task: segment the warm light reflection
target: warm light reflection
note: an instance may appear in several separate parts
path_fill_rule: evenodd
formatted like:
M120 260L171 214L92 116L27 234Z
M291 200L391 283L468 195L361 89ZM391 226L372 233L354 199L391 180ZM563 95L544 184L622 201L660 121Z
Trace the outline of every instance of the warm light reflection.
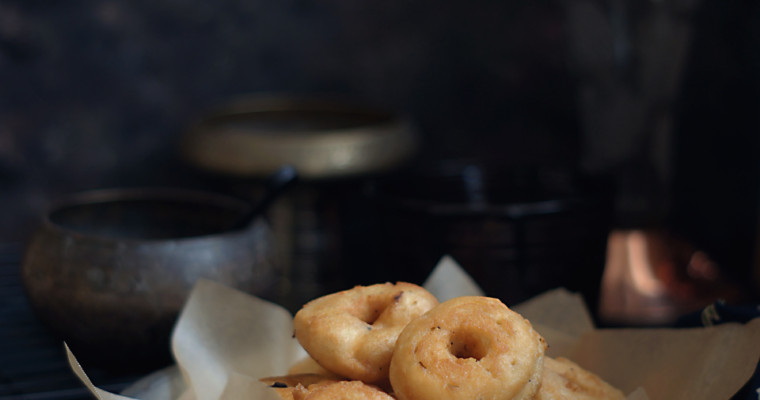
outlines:
M692 256L687 267L687 272L690 277L697 279L718 279L719 272L716 264L710 260L706 253L701 251L696 251Z
M613 231L608 239L607 259L601 287L599 310L600 318L608 322L617 323L652 324L664 323L674 318L674 311L668 307L666 299L666 288L658 278L653 261L659 253L651 247L652 242L648 233L644 231L632 230L634 231Z
M719 266L703 251L696 249L681 238L658 231L634 230L612 232L608 239L607 257L600 295L599 316L602 321L610 323L658 325L672 323L678 316L698 310L716 300L736 298L739 293L736 287L721 277Z
M658 296L662 295L664 291L664 287L654 274L650 251L648 245L647 238L643 232L639 231L633 231L626 235L626 250L628 257L628 267L625 272L630 278L631 283L638 293L647 296Z

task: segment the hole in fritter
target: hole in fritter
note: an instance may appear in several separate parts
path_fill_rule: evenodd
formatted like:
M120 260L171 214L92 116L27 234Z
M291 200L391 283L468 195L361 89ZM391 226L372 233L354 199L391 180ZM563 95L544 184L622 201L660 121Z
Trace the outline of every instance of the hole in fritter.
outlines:
M390 302L384 299L376 298L371 298L366 302L365 306L358 310L358 315L354 315L360 319L364 322L370 325L374 324L377 320L387 308L391 305Z
M472 358L478 361L485 357L488 352L488 345L489 341L486 336L477 332L467 331L455 331L451 337L449 349L452 355L458 358L466 359L467 358Z

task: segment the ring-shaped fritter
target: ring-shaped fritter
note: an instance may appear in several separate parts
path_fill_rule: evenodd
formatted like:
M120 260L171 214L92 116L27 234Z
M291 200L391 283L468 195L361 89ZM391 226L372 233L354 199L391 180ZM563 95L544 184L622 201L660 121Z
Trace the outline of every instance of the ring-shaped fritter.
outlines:
M393 397L376 387L364 383L360 381L341 381L306 389L298 388L293 393L293 400L395 400Z
M422 287L407 282L398 282L355 287L351 289L327 295L311 301L295 314L294 321L295 337L314 360L326 369L340 376L369 383L387 383L389 366L394 347L399 334L410 321L428 311L438 304L437 299Z
M543 360L546 347L544 339L535 331L527 320L495 298L470 296L456 298L443 302L425 314L409 323L398 338L390 368L390 382L396 397L401 400L463 400L467 399L492 400L523 400L532 399L541 384Z
M597 375L581 367L571 360L561 357L555 358L545 357L543 373L542 384L534 400L624 400L625 396L622 391L614 387Z

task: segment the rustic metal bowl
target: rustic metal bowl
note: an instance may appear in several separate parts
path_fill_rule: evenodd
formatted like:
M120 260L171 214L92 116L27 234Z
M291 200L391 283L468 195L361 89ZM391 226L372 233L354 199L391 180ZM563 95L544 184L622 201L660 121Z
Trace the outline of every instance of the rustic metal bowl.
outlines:
M272 258L271 233L263 218L255 218L253 223L242 228L233 228L249 212L251 205L242 200L204 192L169 189L126 189L88 192L74 197L55 206L46 214L41 226L29 241L22 265L22 277L31 305L41 319L66 342L83 362L116 369L149 369L169 362L169 336L178 313L195 282L200 278L206 278L264 297L272 296L277 275Z

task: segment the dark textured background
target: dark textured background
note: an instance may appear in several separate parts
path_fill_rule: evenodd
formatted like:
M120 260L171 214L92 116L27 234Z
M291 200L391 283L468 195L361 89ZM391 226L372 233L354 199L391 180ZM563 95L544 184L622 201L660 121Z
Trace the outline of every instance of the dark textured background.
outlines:
M558 140L572 144L576 137L573 85L566 67L561 16L551 2L539 1L522 4L490 1L462 2L387 2L377 3L288 1L158 2L113 0L57 3L0 1L0 169L4 183L44 192L123 183L125 176L169 163L177 135L206 109L235 95L255 92L336 93L413 115L427 139L427 151L438 156L482 154L481 149L497 145L505 155L524 157L524 149L516 151L516 143L525 144L529 132L535 152L545 152L541 146Z
M176 140L186 126L210 107L237 94L260 92L334 93L413 115L425 140L421 160L471 157L503 159L517 165L551 163L577 168L586 156L578 120L578 83L581 78L570 59L565 8L568 2L544 0L524 1L407 1L361 2L341 0L223 1L76 1L0 0L0 208L0 239L23 241L41 207L58 195L86 188L140 184L193 184L174 153ZM667 157L672 173L663 189L645 151L636 157L616 159L601 169L614 174L634 204L637 195L650 196L636 210L645 213L665 190L671 202L665 219L744 273L750 270L754 254L758 207L760 73L757 2L747 0L705 1L696 14L680 16L692 20L696 29L674 109L675 129ZM606 2L588 1L606 11Z

